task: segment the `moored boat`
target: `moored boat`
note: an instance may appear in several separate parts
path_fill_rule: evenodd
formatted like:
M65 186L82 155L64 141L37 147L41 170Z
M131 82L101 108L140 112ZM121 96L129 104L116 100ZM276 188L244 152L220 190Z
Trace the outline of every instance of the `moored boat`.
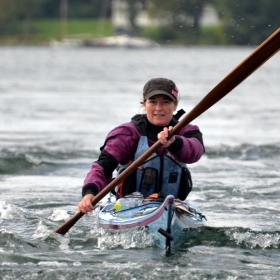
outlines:
M130 196L132 195L122 198L123 203L129 201L128 206L123 209L118 205L118 201L113 201L109 198L107 202L101 208L98 214L98 225L102 228L113 231L120 231L140 227L147 227L150 233L152 234L156 244L160 247L164 247L170 252L171 245L178 243L183 234L193 228L197 228L205 225L205 217L198 208L192 205L190 201L182 201L175 199L173 195L168 195L164 200L154 199L142 199L138 197ZM134 204L130 202L134 199Z

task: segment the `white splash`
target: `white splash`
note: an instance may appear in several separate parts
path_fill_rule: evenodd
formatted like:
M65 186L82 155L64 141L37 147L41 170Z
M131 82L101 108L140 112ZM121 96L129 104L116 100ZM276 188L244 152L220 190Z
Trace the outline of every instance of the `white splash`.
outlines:
M255 248L259 247L263 249L268 248L277 248L279 247L280 239L280 235L277 233L272 233L274 232L269 233L255 232L251 232L247 231L249 232L239 233L237 232L233 233L232 237L237 243L238 244L245 244L251 248Z
M0 201L0 222L3 218L3 220L9 220L14 218L20 215L20 210L15 206L4 201Z
M60 244L59 247L61 251L68 252L69 254L70 250L70 246L69 248L70 240L69 238L65 238L64 236L61 237L59 236L58 235L56 239L59 240Z
M52 214L47 218L53 221L63 221L67 220L70 216L67 211L68 210L60 209L55 209L52 213Z
M18 266L18 263L14 262L5 262L5 261L1 263L2 266L6 266L13 267L11 266L15 267Z
M144 248L153 246L154 242L154 240L151 234L149 234L148 230L145 228L139 228L139 229L131 231L131 230L115 232L109 231L103 230L105 229L100 229L99 235L98 238L98 248L102 250L107 249L111 249L118 248L118 247L126 249L135 248Z
M76 267L82 266L82 263L77 261L75 262L73 262L73 266Z
M49 230L48 229L45 225L43 225L42 221L39 221L38 225L33 235L32 234L32 238L37 239L44 239L48 237L50 235L51 231Z
M39 266L50 267L66 267L69 265L65 262L51 261L42 261L38 263Z

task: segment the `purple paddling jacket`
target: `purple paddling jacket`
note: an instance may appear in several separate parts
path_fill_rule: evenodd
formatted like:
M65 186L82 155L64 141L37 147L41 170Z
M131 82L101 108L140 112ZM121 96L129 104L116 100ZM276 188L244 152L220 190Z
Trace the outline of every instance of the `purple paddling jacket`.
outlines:
M161 131L163 127L154 126L148 122L145 115L136 115L131 122L125 123L113 129L107 136L104 144L101 148L101 153L97 161L93 163L84 181L84 185L82 195L85 195L89 193L96 194L102 189L111 181L113 172L119 164L125 165L133 161L137 147L139 139L141 135L147 135L150 147L157 140L156 137L157 133ZM202 135L197 126L189 124L181 129L176 135L176 139L167 149L162 147L156 152L160 155L166 154L167 152L171 153L176 160L185 163L193 163L199 160L204 152L204 147L202 139ZM154 130L153 136L149 138L149 130ZM174 126L177 121L173 119L170 124L170 125Z

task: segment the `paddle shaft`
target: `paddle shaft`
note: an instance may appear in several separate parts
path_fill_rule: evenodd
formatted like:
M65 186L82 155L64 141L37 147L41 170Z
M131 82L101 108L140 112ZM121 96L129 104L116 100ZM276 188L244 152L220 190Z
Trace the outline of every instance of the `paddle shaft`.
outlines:
M216 103L226 95L234 88L244 80L280 49L280 28L279 28L272 34L261 44L244 60L234 69L219 83L178 123L177 123L170 132L169 138L173 135ZM95 196L92 201L92 204L95 205L127 177L131 174L146 160L154 153L155 153L162 144L158 141L157 141L137 159L130 164L120 175L113 180ZM58 228L55 232L63 235L67 233L72 226L85 214L81 212L80 211Z

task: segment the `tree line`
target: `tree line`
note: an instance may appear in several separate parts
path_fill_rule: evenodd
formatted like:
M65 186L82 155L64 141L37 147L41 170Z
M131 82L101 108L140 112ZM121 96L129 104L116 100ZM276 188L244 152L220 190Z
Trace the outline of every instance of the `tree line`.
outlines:
M135 35L147 35L159 41L190 43L196 43L203 42L204 36L211 36L215 37L217 43L236 44L257 44L279 26L279 21L280 1L278 0L206 0L123 0L127 4L129 16L130 28L126 31ZM75 19L99 19L102 17L111 20L113 0L4 0L0 0L0 36L34 32L32 29L32 21L43 19L56 19L67 18L68 20ZM141 10L145 10L153 19L164 19L155 32L146 33L141 27L137 25L136 16ZM203 11L206 5L211 5L217 12L219 16L219 26L216 26L212 31L207 33L201 23L202 19Z

